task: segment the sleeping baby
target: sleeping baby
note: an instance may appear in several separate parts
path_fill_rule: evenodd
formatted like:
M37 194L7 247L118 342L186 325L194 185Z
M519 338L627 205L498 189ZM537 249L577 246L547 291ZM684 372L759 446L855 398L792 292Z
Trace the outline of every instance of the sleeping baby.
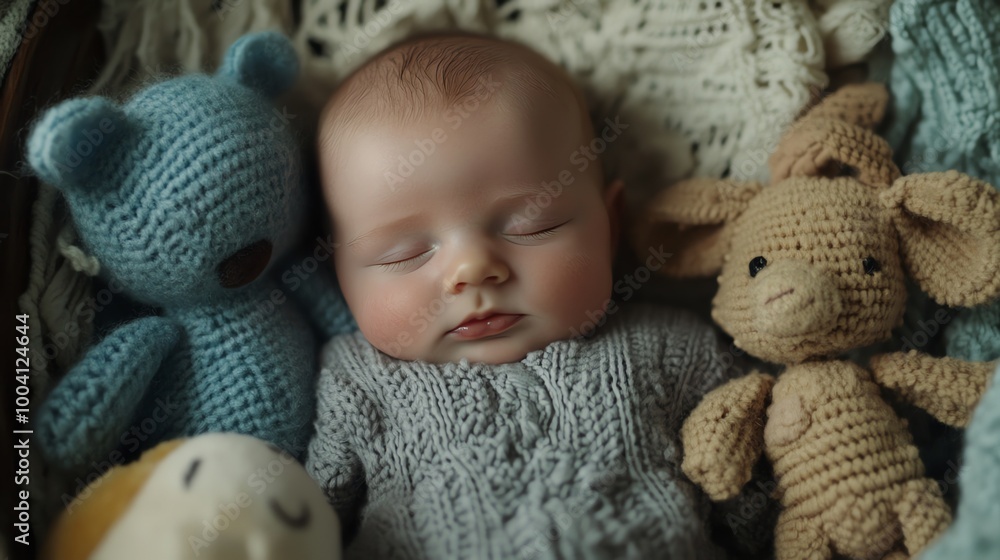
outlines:
M361 331L332 339L324 348L315 435L309 445L306 465L340 515L348 533L347 558L712 558L721 554L708 538L706 498L681 475L678 431L683 420L703 394L729 377L711 328L686 315L660 307L620 307L611 299L622 190L620 180L604 184L600 162L588 148L596 137L583 96L563 70L522 45L487 37L450 33L415 37L382 52L347 78L324 108L318 141L321 180L336 243L335 264L340 286ZM601 133L606 141L623 126L609 119Z

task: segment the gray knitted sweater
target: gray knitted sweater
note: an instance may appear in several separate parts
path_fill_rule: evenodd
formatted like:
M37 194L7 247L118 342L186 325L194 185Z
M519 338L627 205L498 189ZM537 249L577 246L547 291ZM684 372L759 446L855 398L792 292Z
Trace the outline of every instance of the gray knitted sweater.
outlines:
M667 558L685 559L718 557L719 552L706 536L707 499L680 473L679 427L703 394L728 377L712 329L688 315L659 306L621 308L592 338L557 341L515 363L496 365L463 362L437 365L393 359L373 348L359 333L336 337L325 346L318 388L317 431L308 448L306 468L319 483L347 527L358 524L356 536L346 551L346 558L428 559Z

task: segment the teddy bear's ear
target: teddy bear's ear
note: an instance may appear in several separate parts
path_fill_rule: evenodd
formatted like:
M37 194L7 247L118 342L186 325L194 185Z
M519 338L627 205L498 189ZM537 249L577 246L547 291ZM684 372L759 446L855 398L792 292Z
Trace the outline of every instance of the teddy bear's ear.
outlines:
M269 97L274 97L289 88L294 82L298 74L299 66L297 55L289 39L279 32L261 32L244 35L231 45L226 54L222 65L218 71L218 75L228 77Z
M728 249L727 225L743 213L752 198L761 191L760 183L710 178L694 178L671 185L655 197L632 231L632 246L640 254L646 253L650 247L657 248L662 245L663 251L671 255L660 270L664 274L678 278L712 276L720 272Z
M895 211L894 222L898 231L903 260L908 272L929 295L943 305L967 307L982 304L1000 295L1000 193L992 185L955 171L939 173L914 174L897 179L890 189L880 194L882 203Z
M71 99L48 109L34 125L27 141L27 161L40 179L62 190L96 186L100 182L95 175L114 147L122 142L128 131L128 121L124 111L110 100L100 97Z

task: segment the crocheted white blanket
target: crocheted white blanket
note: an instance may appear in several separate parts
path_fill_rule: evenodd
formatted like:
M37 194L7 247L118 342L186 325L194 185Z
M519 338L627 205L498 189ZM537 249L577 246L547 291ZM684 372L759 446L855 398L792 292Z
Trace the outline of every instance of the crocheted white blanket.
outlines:
M637 179L648 156L660 181L691 174L767 179L766 159L782 130L826 83L825 58L837 65L859 61L885 33L889 0L346 0L305 0L296 21L287 2L280 0L176 0L169 2L106 0L101 25L112 53L106 70L94 88L122 86L133 69L140 74L166 69L196 70L214 67L227 45L244 32L276 27L292 35L305 63L305 79L300 83L308 104L319 105L344 75L380 49L414 31L455 28L491 33L526 43L566 67L585 87L597 115L619 115L633 127L628 135L606 155L627 179Z

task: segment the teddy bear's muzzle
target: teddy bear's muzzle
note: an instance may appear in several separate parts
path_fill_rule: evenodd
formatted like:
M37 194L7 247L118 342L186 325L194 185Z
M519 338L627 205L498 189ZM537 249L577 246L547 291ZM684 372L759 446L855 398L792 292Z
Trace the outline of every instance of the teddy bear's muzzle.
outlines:
M220 285L225 288L237 288L248 284L257 278L266 268L270 261L273 249L272 243L265 239L253 243L244 247L222 261L217 268L217 275Z

